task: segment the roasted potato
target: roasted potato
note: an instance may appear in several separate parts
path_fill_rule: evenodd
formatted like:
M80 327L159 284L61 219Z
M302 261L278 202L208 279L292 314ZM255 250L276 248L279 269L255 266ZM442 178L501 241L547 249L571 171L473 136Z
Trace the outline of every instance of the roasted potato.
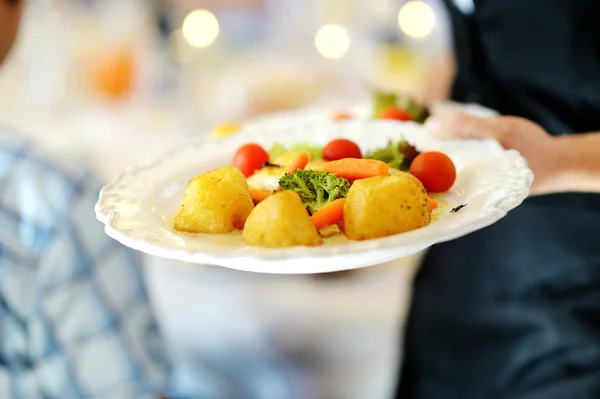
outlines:
M298 246L315 246L320 245L324 242L313 224L298 194L290 191L281 191L270 196L258 204L247 219L243 234L243 240L247 245L272 248Z
M222 168L207 172L191 180L187 185L183 201L175 220L174 226L177 231L197 233L226 234L236 229L243 229L247 218L254 206L246 180L240 170L232 166Z
M421 182L413 176L407 173L400 172L390 176L379 176L355 181L347 195L344 207L344 231L347 237L352 240L364 240L382 237L409 231L428 225L430 221L430 211L427 199L427 194Z

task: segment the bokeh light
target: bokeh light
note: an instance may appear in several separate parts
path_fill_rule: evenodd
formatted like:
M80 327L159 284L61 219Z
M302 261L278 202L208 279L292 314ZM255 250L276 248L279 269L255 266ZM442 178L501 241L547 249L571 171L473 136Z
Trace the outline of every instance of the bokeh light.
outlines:
M183 23L182 30L183 36L188 43L193 46L199 48L207 47L213 43L217 38L219 34L219 24L217 18L212 12L202 9L195 10L188 14Z
M330 59L338 59L344 56L348 52L350 45L350 40L347 30L340 26L331 24L330 25L326 25L320 28L317 33L315 39L315 45L319 53L324 57Z
M421 39L426 37L433 31L436 21L435 14L432 8L425 2L417 0L412 0L403 5L399 13L398 22L401 29L407 36L417 39Z

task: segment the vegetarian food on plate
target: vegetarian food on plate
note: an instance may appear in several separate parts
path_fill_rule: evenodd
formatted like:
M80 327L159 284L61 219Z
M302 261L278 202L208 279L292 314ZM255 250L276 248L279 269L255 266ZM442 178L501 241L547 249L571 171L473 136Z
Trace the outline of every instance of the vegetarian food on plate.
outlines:
M405 94L399 94L374 90L372 96L372 118L377 119L390 119L402 121L413 121L417 123L424 123L429 116L429 111L427 107L421 105L410 96Z
M243 228L247 218L254 207L246 179L239 169L233 166L227 166L203 174L190 180L186 187L183 200L174 222L174 229L183 232L221 234L228 233L234 230Z
M312 214L311 220L317 229L323 229L329 226L336 226L343 221L343 213L345 201L345 198L339 198L330 202L317 211Z
M279 143L274 143L268 153L269 159L273 160L277 160L281 156L292 153L301 152L306 152L310 154L312 158L316 159L320 159L322 156L323 148L321 147L303 143L298 143L289 147L285 147L285 146Z
M389 175L389 170L388 165L382 161L370 159L355 159L348 158L335 161L327 162L324 166L324 171L353 181L358 179L362 179L376 176Z
M413 122L423 124L430 115L429 109L416 101L411 95L376 90L372 90L372 94L370 119L394 120L404 122ZM337 111L331 115L332 122L340 122L345 120L352 119L352 115L343 111Z
M430 197L428 197L428 200L429 206L432 211L438 208L439 204L438 203L434 198Z
M454 164L448 156L439 152L427 152L417 155L410 166L410 173L419 179L428 191L434 193L445 192L449 190L454 183L456 178L456 169Z
M251 195L253 202L256 204L262 201L268 197L273 194L272 191L268 191L251 187L249 187L249 191Z
M250 187L272 192L279 187L279 181L284 174L289 171L292 164L297 160L300 153L298 152L291 152L281 156L273 161L269 161L262 169L255 172L252 176L248 177L248 183ZM321 159L310 159L308 163L303 169L310 170L322 171L326 162Z
M403 109L399 108L395 106L391 106L393 107L388 108L381 113L380 119L392 120L405 121L413 121L413 116Z
M394 93L375 90L372 93L372 118L377 119L381 118L382 114L387 110L393 107L398 107L398 95Z
M456 180L456 169L449 156L438 152L421 152L404 140L390 142L387 146L366 152L350 139L338 138L321 147L310 144L298 144L287 146L277 143L268 151L258 144L250 143L241 146L233 156L232 165L204 173L188 182L180 209L175 218L175 229L181 232L218 234L239 233L245 245L274 248L297 246L314 246L344 240L368 240L406 232L427 226L450 207L427 194L448 191Z
M336 113L332 115L332 120L336 122L340 122L345 120L349 120L352 119L352 115L346 112L340 111L341 112L336 112Z
M404 140L400 140L396 142L391 142L385 147L373 150L372 152L368 152L365 156L366 158L379 160L384 162L391 168L403 171L408 171L414 159L419 153L416 148Z
M299 169L293 173L286 173L279 181L282 190L292 191L298 194L308 211L313 214L336 199L343 198L347 195L350 185L349 181L344 178L338 176L327 172L309 171Z
M297 193L285 190L271 195L255 207L248 218L243 233L243 240L247 245L274 248L297 246L314 246L323 244L323 240L309 216L301 198Z
M360 149L357 144L349 140L345 139L336 139L327 144L323 149L323 159L327 161L333 161L342 159L347 158L362 158L362 154Z
M310 155L307 153L303 152L296 155L292 162L288 167L288 173L294 173L294 171L299 170L303 170L308 164L310 160Z
M236 167L247 177L252 175L257 170L262 168L265 163L269 161L269 155L262 147L253 143L245 145L238 149L233 158L232 164Z
M242 130L242 126L239 124L230 122L228 123L223 123L218 125L214 127L213 131L211 133L212 138L220 138L238 133Z
M364 240L382 237L405 232L423 227L429 224L431 215L427 192L419 180L408 173L400 172L393 175L379 176L358 180L351 187L346 198L343 212L344 230L347 237L352 240ZM393 206L390 206L390 199L393 199Z

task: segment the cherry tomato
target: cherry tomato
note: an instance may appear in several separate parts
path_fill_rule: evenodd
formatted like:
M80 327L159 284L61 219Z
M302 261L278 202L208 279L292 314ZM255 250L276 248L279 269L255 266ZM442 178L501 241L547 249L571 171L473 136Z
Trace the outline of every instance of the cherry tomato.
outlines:
M327 161L333 161L342 159L347 158L362 158L361 151L357 144L349 140L345 139L335 139L326 145L323 150L323 159Z
M456 169L454 164L448 156L439 152L424 152L417 156L413 161L410 167L410 173L421 181L428 192L447 192L452 186L456 179Z
M382 112L380 119L394 120L403 121L412 121L413 119L411 115L407 112L406 111L396 107L391 107Z
M268 153L260 146L254 143L250 143L243 146L238 149L233 158L232 164L239 169L247 177L251 176L256 170L262 169L264 165L269 159Z

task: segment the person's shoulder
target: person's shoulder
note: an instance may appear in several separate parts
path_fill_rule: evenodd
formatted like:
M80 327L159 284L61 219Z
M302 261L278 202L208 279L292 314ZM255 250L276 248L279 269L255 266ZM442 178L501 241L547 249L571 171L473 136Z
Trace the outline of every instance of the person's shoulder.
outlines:
M22 136L7 129L0 129L0 217L7 218L18 223L25 221L35 227L37 231L53 228L68 217L74 210L73 204L85 198L90 202L95 201L101 186L99 182L89 170L81 165L50 154L41 147L34 144Z
M26 166L37 169L35 172L46 176L54 175L58 178L75 182L87 181L92 184L99 184L94 177L88 168L84 167L79 163L70 160L61 155L52 153L52 151L45 147L34 143L18 133L4 127L0 125L0 164L0 168L4 170L14 167L22 167Z
M40 275L45 282L53 282L70 273L88 273L103 261L120 265L129 264L135 272L139 258L106 235L102 223L96 220L95 207L101 187L100 181L80 163L67 161L49 153L17 134L10 135L0 129L0 260L3 250L10 251L19 262L29 259L33 262L41 262Z

